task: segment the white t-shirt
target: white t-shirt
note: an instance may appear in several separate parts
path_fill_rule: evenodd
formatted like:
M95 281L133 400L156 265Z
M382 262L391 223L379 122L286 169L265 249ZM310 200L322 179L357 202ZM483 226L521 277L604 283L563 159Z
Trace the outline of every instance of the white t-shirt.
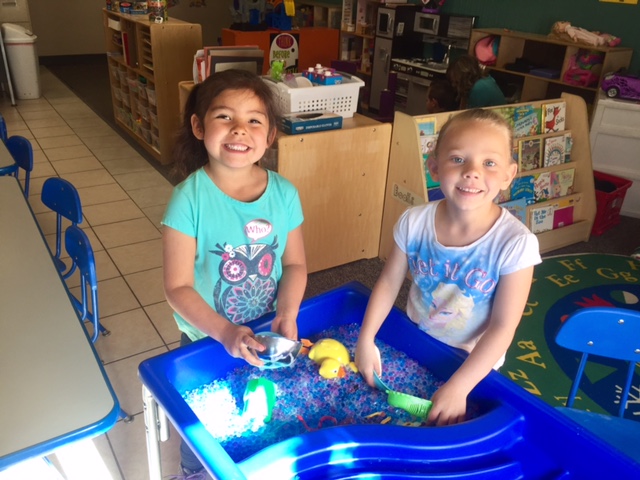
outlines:
M445 247L437 241L435 229L435 214L439 201L410 208L404 212L394 227L394 238L397 245L407 256L412 279L407 308L407 314L421 329L444 343L470 352L486 329L490 319L492 304L500 277L531 266L541 262L537 237L523 224L504 208L499 218L485 235L470 245L459 247Z

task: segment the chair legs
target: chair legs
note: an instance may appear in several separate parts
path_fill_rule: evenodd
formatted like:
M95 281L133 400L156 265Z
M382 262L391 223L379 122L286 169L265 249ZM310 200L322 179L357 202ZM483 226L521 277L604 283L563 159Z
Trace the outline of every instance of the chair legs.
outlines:
M120 408L119 415L119 416L124 422L125 423L131 423L134 419L134 417L126 412L124 409Z

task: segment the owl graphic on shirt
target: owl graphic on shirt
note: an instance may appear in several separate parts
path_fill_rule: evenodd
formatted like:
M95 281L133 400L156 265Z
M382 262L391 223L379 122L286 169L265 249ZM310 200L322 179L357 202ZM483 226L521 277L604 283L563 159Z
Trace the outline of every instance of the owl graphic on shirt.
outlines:
M229 244L216 244L217 249L209 251L221 257L219 268L219 278L214 287L213 296L216 311L235 324L241 324L255 319L273 310L277 292L277 281L272 277L278 244L276 236L271 244L259 243L243 244L235 247Z

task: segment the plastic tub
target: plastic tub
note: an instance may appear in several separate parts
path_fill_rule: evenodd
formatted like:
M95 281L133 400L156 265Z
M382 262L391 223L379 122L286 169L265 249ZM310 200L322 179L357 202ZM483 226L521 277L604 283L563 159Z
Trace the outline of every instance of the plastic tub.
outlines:
M465 478L484 479L507 478L537 479L546 478L640 478L640 465L497 372L493 371L472 391L469 401L479 406L481 414L472 420L453 426L437 428L390 425L348 425L323 428L276 443L243 460L236 463L207 430L182 397L183 393L223 377L237 367L245 365L244 361L230 357L219 343L207 338L142 362L139 367L140 378L162 410L214 478L241 479L397 478ZM466 356L419 331L403 312L394 308L379 331L379 338L427 367L431 373L443 379L449 378ZM369 290L356 282L303 302L298 316L299 336L305 339L334 325L361 323L370 294ZM268 331L274 314L248 324L255 331ZM153 405L145 405L145 411L153 411Z
M592 231L592 235L600 235L616 225L620 223L620 213L627 190L631 187L633 181L597 171L593 171L595 187L597 210Z

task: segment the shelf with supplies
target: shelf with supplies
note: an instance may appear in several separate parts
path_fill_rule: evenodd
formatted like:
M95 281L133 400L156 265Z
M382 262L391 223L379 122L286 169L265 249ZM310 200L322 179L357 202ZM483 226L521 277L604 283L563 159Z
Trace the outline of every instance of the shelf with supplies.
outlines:
M202 46L201 26L171 18L167 23L151 23L146 15L130 15L103 9L103 23L108 61L113 106L116 123L138 142L143 148L162 164L170 164L175 132L180 122L179 113L178 82L193 78L193 56Z
M353 62L357 64L357 73L366 76L371 76L372 68L377 10L381 3L373 0L342 0L342 15L340 37L340 51L339 60Z
M564 94L559 98L529 102L492 108L510 121L514 135L514 159L517 151L519 171L508 192L502 192L496 200L521 219L538 237L541 254L589 239L596 214L595 190L589 143L589 128L586 102L578 95ZM425 166L425 160L435 144L439 130L449 117L459 112L450 112L431 115L412 116L396 112L393 126L380 246L380 258L386 260L393 245L393 226L405 208L439 198L437 186L429 176ZM535 148L523 151L522 146L529 142L538 142L538 155L535 161ZM544 118L545 105L555 114L555 121ZM558 140L555 148L552 139L561 138L562 142ZM545 164L545 146L548 142L546 160ZM513 207L505 202L513 202Z
M634 49L622 47L594 46L562 40L556 37L497 28L482 28L473 30L468 52L474 56L477 43L487 37L495 37L498 44L495 64L487 67L491 74L502 87L509 84L521 90L519 101L523 102L542 99L556 98L565 92L583 97L590 108L594 102L603 77L606 73L629 67Z

